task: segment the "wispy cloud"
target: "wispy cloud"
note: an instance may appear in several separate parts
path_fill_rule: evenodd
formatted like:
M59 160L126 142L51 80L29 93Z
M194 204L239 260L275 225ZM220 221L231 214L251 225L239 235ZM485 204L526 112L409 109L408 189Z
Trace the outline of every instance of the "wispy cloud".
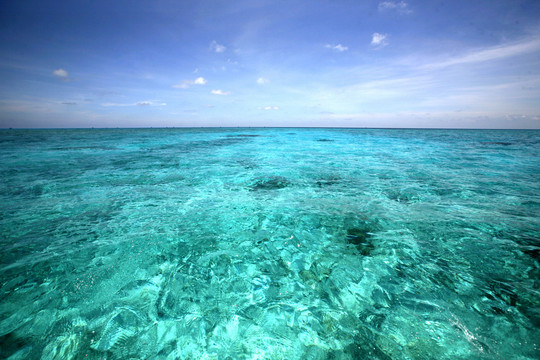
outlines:
M420 128L418 127L441 128L499 128L504 129L527 128L534 129L538 127L537 123L540 119L539 115L517 114L506 114L477 112L473 111L467 112L446 111L426 112L419 112L407 111L396 113L345 113L323 116L327 119L331 119L334 126L341 126L345 127L354 126L373 126L374 122L379 127L383 128L387 127L391 128L399 127ZM407 123L402 121L407 119Z
M420 68L428 69L432 69L461 64L485 62L532 52L540 50L540 38L535 38L516 43L500 45L498 46L476 50L460 56L450 57L437 62L424 65Z
M435 111L475 111L482 113L489 111L500 114L518 113L538 115L537 95L540 84L540 75L531 73L525 82L522 76L503 73L502 77L492 76L494 66L477 67L472 71L471 66L463 66L452 69L421 65L417 66L411 62L403 69L404 63L399 63L398 70L389 65L384 67L386 72L379 72L377 67L358 71L358 76L356 81L351 77L351 82L343 86L320 87L310 98L313 103L325 104L324 110L340 113L368 111L372 112Z
M0 99L0 111L3 112L28 113L35 113L39 114L50 113L57 111L59 103L55 101L48 99L39 98L37 99L26 100L8 99Z
M356 83L336 89L331 87L322 90L313 97L317 102L326 104L326 110L337 111L351 111L363 106L368 106L373 109L378 108L388 109L390 105L395 106L397 109L412 100L417 101L419 97L423 96L426 90L431 90L431 93L437 93L438 88L436 83L427 76L408 76L406 77L393 77Z
M341 44L334 45L326 44L325 47L326 48L334 50L339 52L343 52L348 50L348 47Z
M269 83L269 80L265 78L261 77L260 76L257 80L257 84L262 85Z
M53 71L52 74L62 79L62 81L70 81L69 75L67 71L64 69L60 68Z
M263 107L258 107L259 110L278 110L281 108L277 106L265 106Z
M378 10L382 12L387 11L396 11L401 14L409 14L413 12L405 1L396 2L392 1L384 1L378 4Z
M211 90L211 94L218 95L228 95L231 93L228 91L223 91L219 89L217 90Z
M218 43L215 40L211 42L210 47L211 51L213 51L217 53L221 53L226 51L226 47L225 46Z
M380 48L385 46L388 44L387 37L388 39L388 35L375 32L374 34L373 32L372 38L371 45L375 47Z
M202 77L199 77L194 80L185 80L183 81L179 84L172 85L173 88L181 88L183 89L188 88L193 85L205 85L207 82L207 80Z
M124 106L134 106L135 104L136 103L129 104L115 103L107 102L100 105L107 107Z
M119 107L140 106L166 106L167 104L162 102L150 101L138 101L140 102L130 103L112 103L110 102L101 104L102 106L109 107Z
M53 75L64 78L68 77L68 72L65 70L60 68L53 71Z

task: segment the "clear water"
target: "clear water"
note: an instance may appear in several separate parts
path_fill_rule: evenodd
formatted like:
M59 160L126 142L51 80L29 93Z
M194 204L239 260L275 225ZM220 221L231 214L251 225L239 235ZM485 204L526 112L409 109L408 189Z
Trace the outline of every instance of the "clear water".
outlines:
M540 231L540 131L285 129L126 129L122 130L6 130L0 132L0 278L0 357L12 359L501 359L534 359L539 357L540 324L539 269Z

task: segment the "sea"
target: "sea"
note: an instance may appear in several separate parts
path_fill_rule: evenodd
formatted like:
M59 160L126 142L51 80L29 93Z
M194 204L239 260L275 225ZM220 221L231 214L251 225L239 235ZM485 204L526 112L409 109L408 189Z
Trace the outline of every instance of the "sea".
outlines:
M166 128L160 129L90 129L0 130L0 359L382 359L540 359L540 130L349 129L311 128Z

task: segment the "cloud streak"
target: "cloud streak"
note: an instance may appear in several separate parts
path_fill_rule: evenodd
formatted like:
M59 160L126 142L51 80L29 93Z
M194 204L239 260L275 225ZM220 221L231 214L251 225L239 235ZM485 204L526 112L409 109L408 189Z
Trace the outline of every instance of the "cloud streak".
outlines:
M343 52L348 50L348 47L341 44L334 45L326 44L325 47L326 48L334 50L339 52Z
M121 107L140 106L144 106L142 107L151 106L166 106L167 104L163 102L145 101L138 101L140 102L130 103L112 103L110 102L101 104L102 106L109 107Z
M68 76L68 72L65 70L61 68L53 71L53 75L63 78L67 78Z
M211 90L211 94L218 95L223 95L221 96L228 95L231 93L228 91L223 91L219 89L215 90Z
M413 12L409 7L407 3L403 1L398 2L390 1L384 1L378 4L378 10L382 12L389 11L396 11L401 14L409 14Z
M71 80L68 73L65 69L60 68L55 70L51 73L55 76L66 82L71 81Z
M205 85L207 82L207 80L202 77L199 77L194 80L185 80L183 81L179 84L172 85L172 88L180 88L185 89L190 87L193 85Z
M501 45L485 49L476 50L460 56L448 58L444 60L424 65L420 68L427 69L435 69L462 64L477 63L496 60L523 54L529 53L540 50L540 38L536 38L516 43Z
M211 51L213 51L217 53L221 53L225 52L227 48L225 46L218 43L215 40L211 42L210 47Z

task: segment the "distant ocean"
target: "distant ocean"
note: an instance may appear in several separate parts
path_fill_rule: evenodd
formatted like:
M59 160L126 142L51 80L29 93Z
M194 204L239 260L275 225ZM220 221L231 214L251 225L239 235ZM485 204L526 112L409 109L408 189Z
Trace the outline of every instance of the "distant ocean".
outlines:
M360 129L230 128L208 129L0 130L0 359L516 359L538 359L540 352L540 131Z

